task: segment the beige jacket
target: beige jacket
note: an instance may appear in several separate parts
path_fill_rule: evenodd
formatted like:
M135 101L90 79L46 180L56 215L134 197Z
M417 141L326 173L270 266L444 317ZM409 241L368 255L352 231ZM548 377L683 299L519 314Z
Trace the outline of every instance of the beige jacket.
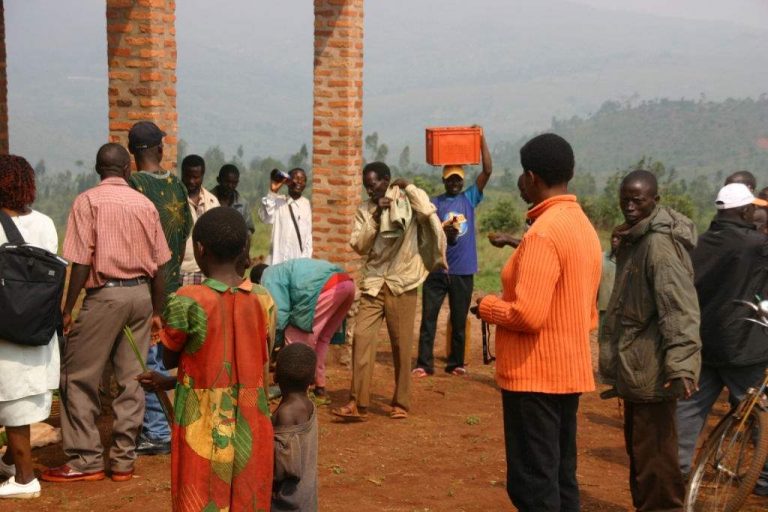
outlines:
M376 297L385 283L395 296L416 288L423 282L430 271L447 269L445 254L447 243L436 209L425 192L411 184L403 190L410 205L413 215L402 236L393 238L381 237L379 223L372 217L377 207L373 201L368 201L358 209L350 244L353 249L364 258L359 285L361 293Z
M188 203L193 221L193 225L197 221L198 217L209 210L220 206L219 200L214 194L201 187L199 200L197 207L188 197ZM181 274L199 272L201 271L195 260L193 250L192 234L190 230L190 234L186 242L186 246L183 259L181 265L180 270Z

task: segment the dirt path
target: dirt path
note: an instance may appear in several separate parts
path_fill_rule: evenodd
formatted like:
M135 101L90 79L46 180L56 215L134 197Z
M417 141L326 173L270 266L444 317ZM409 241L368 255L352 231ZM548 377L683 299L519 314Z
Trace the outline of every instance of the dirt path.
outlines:
M438 361L437 376L413 382L413 410L409 420L391 421L385 413L393 387L391 358L387 341L380 343L377 368L374 376L372 417L366 423L348 424L334 422L327 407L320 407L320 511L395 511L400 512L471 511L484 512L513 510L505 493L505 467L500 396L494 384L492 366L483 366L480 347L479 326L475 325L468 377L459 378L442 374L442 361ZM583 511L631 511L627 482L627 458L624 451L620 413L616 400L602 402L594 392L582 397L579 416L579 476ZM141 457L136 466L137 476L132 481L118 484L107 480L93 483L43 484L42 498L28 502L0 503L0 511L170 511L170 456ZM330 365L328 388L335 405L346 401L350 372L341 366ZM60 447L54 446L34 451L37 469L65 462ZM753 497L745 511L765 511L768 507L768 498ZM436 355L443 356L444 332L438 331ZM103 434L107 435L108 427L104 421Z

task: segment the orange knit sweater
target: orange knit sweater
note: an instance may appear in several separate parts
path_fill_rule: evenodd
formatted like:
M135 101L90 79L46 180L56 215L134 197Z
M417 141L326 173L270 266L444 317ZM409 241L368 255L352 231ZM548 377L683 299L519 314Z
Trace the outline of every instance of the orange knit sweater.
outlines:
M595 389L590 350L590 330L597 327L596 297L601 273L602 254L598 236L573 195L560 195L541 202L529 211L528 217L535 221L518 248L505 265L501 273L503 292L501 297L487 296L480 303L480 315L483 320L496 325L496 381L503 390L560 394L591 391Z

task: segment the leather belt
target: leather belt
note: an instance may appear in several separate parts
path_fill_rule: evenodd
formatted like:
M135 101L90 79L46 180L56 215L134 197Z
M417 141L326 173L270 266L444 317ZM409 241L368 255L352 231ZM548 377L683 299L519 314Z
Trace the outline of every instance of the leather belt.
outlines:
M143 277L139 277L130 279L110 279L106 281L103 286L104 288L123 287L131 287L140 285L145 284L149 282L148 278L141 276Z

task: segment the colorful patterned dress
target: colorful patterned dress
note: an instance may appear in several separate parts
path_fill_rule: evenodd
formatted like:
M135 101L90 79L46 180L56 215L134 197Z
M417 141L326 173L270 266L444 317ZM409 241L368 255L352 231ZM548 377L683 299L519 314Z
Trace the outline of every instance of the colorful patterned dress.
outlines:
M270 507L273 467L273 432L267 398L264 389L264 371L268 355L268 345L274 334L276 311L272 299L265 289L246 280L236 289L212 279L206 279L203 284L182 287L169 299L165 313L166 326L161 340L168 349L180 352L172 432L172 502L174 512L268 511Z
M160 174L144 171L140 171L132 174L128 181L130 186L146 196L157 208L167 243L172 253L171 260L165 264L165 291L168 296L178 289L180 281L180 268L187 240L194 224L189 209L186 188L174 174L167 172Z

